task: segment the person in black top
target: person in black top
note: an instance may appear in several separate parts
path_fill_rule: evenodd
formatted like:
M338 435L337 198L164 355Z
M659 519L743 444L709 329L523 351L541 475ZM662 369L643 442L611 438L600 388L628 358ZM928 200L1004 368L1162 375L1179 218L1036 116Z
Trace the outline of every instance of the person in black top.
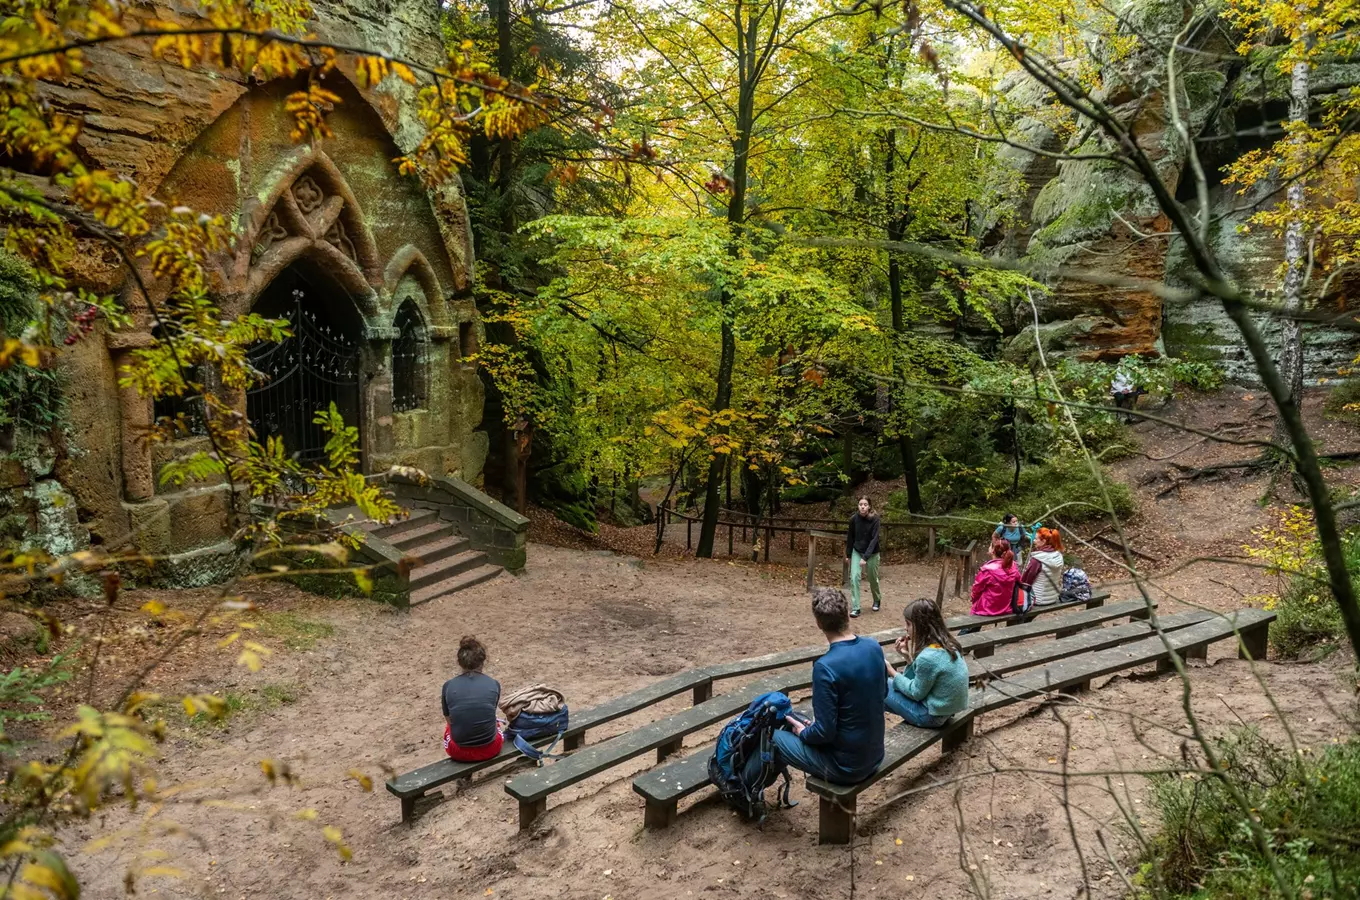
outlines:
M481 672L487 656L485 648L474 636L464 636L460 642L457 658L461 673L446 682L441 691L441 707L445 719L444 748L450 758L464 762L478 762L495 757L501 750L503 735L497 713L500 691L499 682Z
M872 610L876 612L881 609L881 593L879 579L879 556L880 522L878 514L872 510L868 496L858 498L858 512L851 517L847 530L846 557L850 571L851 603L850 618L860 616L860 586L862 573L867 571L873 598Z

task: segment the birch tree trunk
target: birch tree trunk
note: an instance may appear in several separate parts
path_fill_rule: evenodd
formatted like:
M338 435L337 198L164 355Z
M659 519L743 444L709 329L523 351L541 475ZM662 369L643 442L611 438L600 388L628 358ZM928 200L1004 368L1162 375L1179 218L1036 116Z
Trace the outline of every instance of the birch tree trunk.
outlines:
M1307 262L1303 209L1306 201L1305 178L1299 174L1287 187L1286 198L1291 217L1285 233L1284 248L1285 269L1282 302L1284 311L1280 369L1292 403L1301 408L1303 393L1303 351L1301 337L1301 322L1294 314L1302 310ZM1310 109L1309 85L1310 81L1310 63L1302 59L1292 67L1290 93L1290 120L1299 128L1307 127ZM1295 138L1296 146L1294 156L1298 158L1307 153L1305 136L1301 133ZM1276 437L1286 439L1283 421L1276 424ZM1306 35L1304 43L1311 43Z

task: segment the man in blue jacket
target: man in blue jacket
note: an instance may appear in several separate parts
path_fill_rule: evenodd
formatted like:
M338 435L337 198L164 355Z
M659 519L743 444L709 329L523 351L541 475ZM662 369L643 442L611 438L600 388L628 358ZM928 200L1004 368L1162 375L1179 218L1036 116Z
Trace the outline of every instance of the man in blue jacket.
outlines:
M877 642L850 632L848 606L845 595L836 588L817 588L813 593L812 612L830 647L814 664L813 672L813 721L805 725L793 717L788 718L792 731L776 731L773 737L777 758L787 765L834 783L852 784L864 779L876 769L884 755L886 671L883 651Z

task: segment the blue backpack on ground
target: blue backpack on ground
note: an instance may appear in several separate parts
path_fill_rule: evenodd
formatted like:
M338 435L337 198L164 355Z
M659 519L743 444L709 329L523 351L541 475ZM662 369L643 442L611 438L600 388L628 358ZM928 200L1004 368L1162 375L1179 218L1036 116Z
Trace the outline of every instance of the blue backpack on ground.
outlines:
M776 763L772 737L776 730L789 727L784 718L793 713L791 700L782 692L769 692L756 697L745 711L725 725L719 736L708 767L710 779L726 801L747 819L763 824L766 814L764 793L782 774L784 783L780 799L782 807L795 805L789 800L791 778L787 767Z
M544 758L557 758L561 755L551 753L568 728L569 710L562 693L542 685L532 685L513 694L503 702L503 706L516 711L509 721L504 734L523 754L541 765ZM540 751L531 742L544 740L553 738L547 749Z

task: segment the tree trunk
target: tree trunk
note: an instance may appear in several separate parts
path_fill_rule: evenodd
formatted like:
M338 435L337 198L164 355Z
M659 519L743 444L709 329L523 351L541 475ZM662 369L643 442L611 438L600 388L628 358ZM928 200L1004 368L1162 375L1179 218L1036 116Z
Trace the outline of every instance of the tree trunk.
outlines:
M903 425L899 440L909 512L920 515L924 510L921 498L917 465L917 449L910 423ZM896 145L896 129L888 131L887 142L887 154L884 171L887 176L888 214L887 236L890 241L900 241L904 234L903 216L899 213L892 189L891 178L895 167ZM895 252L890 250L888 254L888 277L893 330L897 334L905 333L902 290L902 275L899 261Z
M743 57L743 79L739 85L733 154L732 194L727 207L727 220L731 242L730 253L735 257L739 252L744 222L750 146L755 117L755 96L758 76L754 66L754 51L756 43L756 20L751 18L745 31L738 30L737 50ZM725 286L720 295L721 313L721 350L716 382L715 414L730 408L735 354L734 320L736 299ZM722 454L715 454L709 465L702 523L696 557L712 558L720 509L720 494L724 460ZM724 434L729 430L725 427L718 427L717 434ZM753 57L749 60L744 59L748 53Z
M1304 282L1307 265L1306 241L1304 233L1303 210L1306 200L1305 178L1299 175L1288 185L1286 197L1291 216L1284 238L1285 273L1283 287L1282 305L1285 315L1282 320L1282 345L1280 351L1280 366L1281 376L1289 393L1289 401L1301 408L1303 396L1303 355L1300 320L1291 314L1302 311ZM1310 80L1310 63L1301 60L1293 65L1290 89L1290 119L1302 126L1306 126L1310 110L1309 84ZM1305 163L1307 151L1303 136L1296 140L1295 163ZM1275 432L1276 441L1288 441L1288 435L1283 419L1277 421Z

